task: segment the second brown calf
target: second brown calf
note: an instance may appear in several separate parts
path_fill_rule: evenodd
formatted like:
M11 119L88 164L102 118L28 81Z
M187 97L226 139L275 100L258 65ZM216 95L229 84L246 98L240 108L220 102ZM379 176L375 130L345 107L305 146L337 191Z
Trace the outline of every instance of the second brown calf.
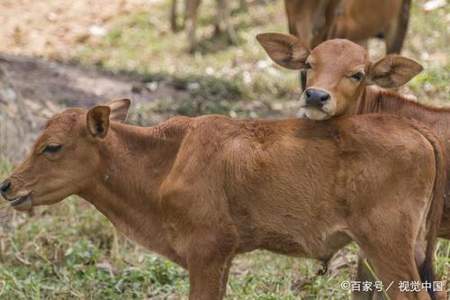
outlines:
M358 114L375 113L390 113L421 121L433 131L446 151L447 165L447 173L450 173L450 109L435 108L414 102L393 91L388 91L382 88L396 88L407 82L422 70L421 66L413 60L397 55L389 55L376 62L370 62L368 52L360 46L347 40L336 39L327 41L311 50L304 46L303 42L295 37L287 35L270 33L260 35L258 39L275 62L287 68L301 70L303 94L300 99L300 114L305 117L316 120L323 120ZM450 240L450 180L447 184L445 208L439 231L439 236Z

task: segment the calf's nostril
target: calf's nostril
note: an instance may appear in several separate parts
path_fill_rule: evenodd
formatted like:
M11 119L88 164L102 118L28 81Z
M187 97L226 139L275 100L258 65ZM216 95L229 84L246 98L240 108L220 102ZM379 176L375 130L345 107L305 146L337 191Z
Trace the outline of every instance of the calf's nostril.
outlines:
M305 93L308 98L311 97L312 93L311 94L311 90L306 90Z
M326 103L330 98L330 94L327 92L323 90L310 88L310 89L305 90L305 92L306 104L310 106L315 106L320 108L321 107L326 104Z
M4 181L4 182L0 184L0 191L1 193L5 193L8 192L11 187L11 182L8 180Z
M324 94L320 96L321 103L322 102L323 102L327 101L330 97L328 93L324 93Z

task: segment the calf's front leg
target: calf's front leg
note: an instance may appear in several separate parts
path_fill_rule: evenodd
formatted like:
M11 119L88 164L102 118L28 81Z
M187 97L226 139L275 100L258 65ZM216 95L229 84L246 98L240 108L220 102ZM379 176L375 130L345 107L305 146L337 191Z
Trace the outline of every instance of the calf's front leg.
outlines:
M189 50L190 52L194 52L196 50L197 44L196 30L197 24L197 19L198 11L201 1L202 0L186 0L186 5L185 26L187 31L187 35L189 44Z
M218 0L217 3L218 6L217 21L215 28L215 34L217 35L223 32L225 33L229 43L232 44L237 44L237 36L233 26L232 25L230 20L231 12L230 3L226 0Z
M176 253L186 261L189 274L190 288L189 300L217 300L223 299L225 293L228 274L231 262L238 248L239 242L238 232L226 206L228 200L220 188L216 190L211 189L213 185L204 185L205 180L201 180L196 176L196 184L188 183L182 178L174 175L168 177L161 189L161 212L164 217L165 228L169 242ZM184 156L179 159L184 162ZM186 178L193 178L187 174Z
M199 256L190 258L188 267L190 284L190 291L189 300L220 300L224 298L226 292L226 288L229 270L229 266L228 259L219 256L215 257L201 257Z

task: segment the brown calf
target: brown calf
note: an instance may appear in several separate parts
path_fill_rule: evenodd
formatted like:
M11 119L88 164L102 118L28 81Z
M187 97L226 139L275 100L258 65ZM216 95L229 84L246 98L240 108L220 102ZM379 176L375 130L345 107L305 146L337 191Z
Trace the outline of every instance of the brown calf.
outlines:
M410 59L397 55L389 55L374 63L370 61L367 51L358 45L347 40L340 39L327 41L310 51L295 37L282 34L269 34L258 35L258 39L273 60L280 65L290 69L298 69L302 71L303 93L300 99L300 109L299 114L311 119L318 120L328 119L337 116L379 112L393 113L421 121L432 129L445 147L449 166L450 166L450 109L434 108L411 101L393 91L388 91L379 87L394 88L403 85L420 72L422 68L418 63ZM447 192L446 208L439 235L450 240L450 188Z
M345 38L361 44L365 45L368 39L374 37L380 37L385 39L387 53L400 53L407 31L409 20L409 13L411 0L285 0L285 4L290 33L300 38L309 48L313 48L327 39L336 38Z
M90 202L120 230L144 246L187 268L191 284L190 299L220 299L224 296L231 262L235 255L257 249L265 249L286 255L310 257L326 261L340 248L353 240L364 250L385 286L394 282L388 292L392 299L429 299L425 291L399 295L398 281L420 281L419 267L431 266L437 221L440 217L445 178L445 162L437 141L421 125L397 117L373 114L319 122L295 119L276 121L252 120L235 120L220 116L206 116L195 118L177 117L150 128L123 125L130 102L121 99L105 106L98 106L88 110L77 108L66 110L51 119L33 147L30 155L0 186L1 194L17 209L28 209L32 206L53 204L72 194L78 195Z
M185 0L185 12L184 21L187 31L190 52L195 51L197 47L196 31L198 10L202 0ZM226 0L217 0L217 14L215 28L216 34L222 32L226 33L231 44L237 39L233 27L230 23L230 3ZM174 32L179 30L177 19L177 0L172 0L171 11L171 27ZM246 8L246 0L240 0L241 7Z
M447 160L447 166L450 166L450 110L433 108L411 101L392 91L387 91L375 85L387 88L400 87L423 69L419 64L407 58L396 55L389 55L375 63L370 62L367 51L360 46L347 40L329 40L310 51L295 37L279 34L261 34L258 39L274 61L283 66L292 69L301 69L303 93L300 102L301 107L300 115L316 120L322 120L340 116L379 112L391 113L421 121L432 129L445 148ZM448 197L450 193L450 181L447 185L445 208L439 232L440 237L450 239L450 202Z

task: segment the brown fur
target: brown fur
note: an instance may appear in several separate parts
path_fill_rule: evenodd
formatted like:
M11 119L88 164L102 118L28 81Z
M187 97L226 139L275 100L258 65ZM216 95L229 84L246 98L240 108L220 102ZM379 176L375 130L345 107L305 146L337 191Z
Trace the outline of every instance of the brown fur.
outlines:
M290 52L306 52L301 42L289 36L277 34L264 34L258 39L275 62L290 69L303 69L306 90L319 90L327 92L330 97L320 110L313 108L310 112L307 104L303 106L306 117L320 120L350 115L372 113L390 113L418 120L427 125L436 137L434 143L443 145L446 153L446 165L450 167L450 110L430 107L412 101L393 91L388 91L371 84L377 84L387 88L397 87L406 82L422 70L421 66L412 60L396 55L389 55L375 63L370 62L367 51L361 47L347 40L332 40L322 43L300 59L290 59ZM446 182L447 188L444 212L438 233L440 237L450 239L450 202L448 197L450 192L450 182ZM359 72L365 75L360 80L351 79L352 75ZM429 248L427 261L431 261L434 248ZM308 61L311 66L307 71L304 66ZM305 96L302 96L300 103L305 103ZM439 222L433 224L429 226L439 226ZM273 53L278 53L279 55L274 58ZM446 173L450 172L449 167ZM284 45L289 42L288 46Z
M196 118L176 117L151 128L144 128L122 124L129 102L123 100L107 106L111 110L110 121L105 120L106 106L95 107L90 110L70 109L54 117L36 142L30 155L8 178L11 185L3 194L6 199L29 197L32 205L47 205L57 202L74 193L90 202L120 230L149 249L167 257L188 269L191 287L190 299L220 299L224 297L229 269L234 255L258 249L265 249L283 254L327 260L340 248L352 240L356 241L369 257L378 275L384 283L420 280L416 259L426 256L423 246L432 244L433 229L429 222L439 211L444 165L439 147L425 129L413 122L398 117L373 114L320 122L296 119L276 121L250 120L234 120L221 116L205 116ZM391 298L428 299L427 292L400 295L395 283L389 291ZM59 151L48 151L48 144L62 146ZM15 207L21 210L25 203Z
M306 50L301 40L283 34L261 34L258 39L274 61L284 67L292 69L303 69L306 61L312 64L312 70L308 70L304 75L306 80L305 88L312 88L324 90L330 93L334 108L329 111L326 118L340 116L368 113L392 113L421 121L431 128L446 149L447 166L450 166L450 109L432 107L412 101L396 92L378 87L373 85L379 84L389 88L398 87L409 80L422 70L421 66L412 60L396 55L389 55L373 64L370 60L367 51L361 47L349 41L339 39L326 41L311 51ZM439 236L450 240L450 187L446 193L445 209ZM365 76L362 81L358 82L350 79L349 75L359 71L364 72ZM306 53L305 55L295 57L290 53ZM301 96L300 102L303 103L305 97ZM281 51L288 48L290 52ZM275 58L274 53L279 55Z
M313 48L327 39L338 38L346 38L365 46L368 39L374 37L381 37L385 40L387 53L400 53L408 26L411 0L325 0L285 0L286 11L288 19L289 28L289 32L303 40L309 48Z
M440 140L444 147L447 159L447 165L450 166L450 109L433 107L412 101L394 92L371 87L367 87L364 93L358 100L358 105L355 109L355 114L361 114L379 112L390 113L403 116L420 121L429 126ZM450 180L447 184L447 188L444 215L439 233L439 237L450 239ZM449 168L446 173L450 173Z

